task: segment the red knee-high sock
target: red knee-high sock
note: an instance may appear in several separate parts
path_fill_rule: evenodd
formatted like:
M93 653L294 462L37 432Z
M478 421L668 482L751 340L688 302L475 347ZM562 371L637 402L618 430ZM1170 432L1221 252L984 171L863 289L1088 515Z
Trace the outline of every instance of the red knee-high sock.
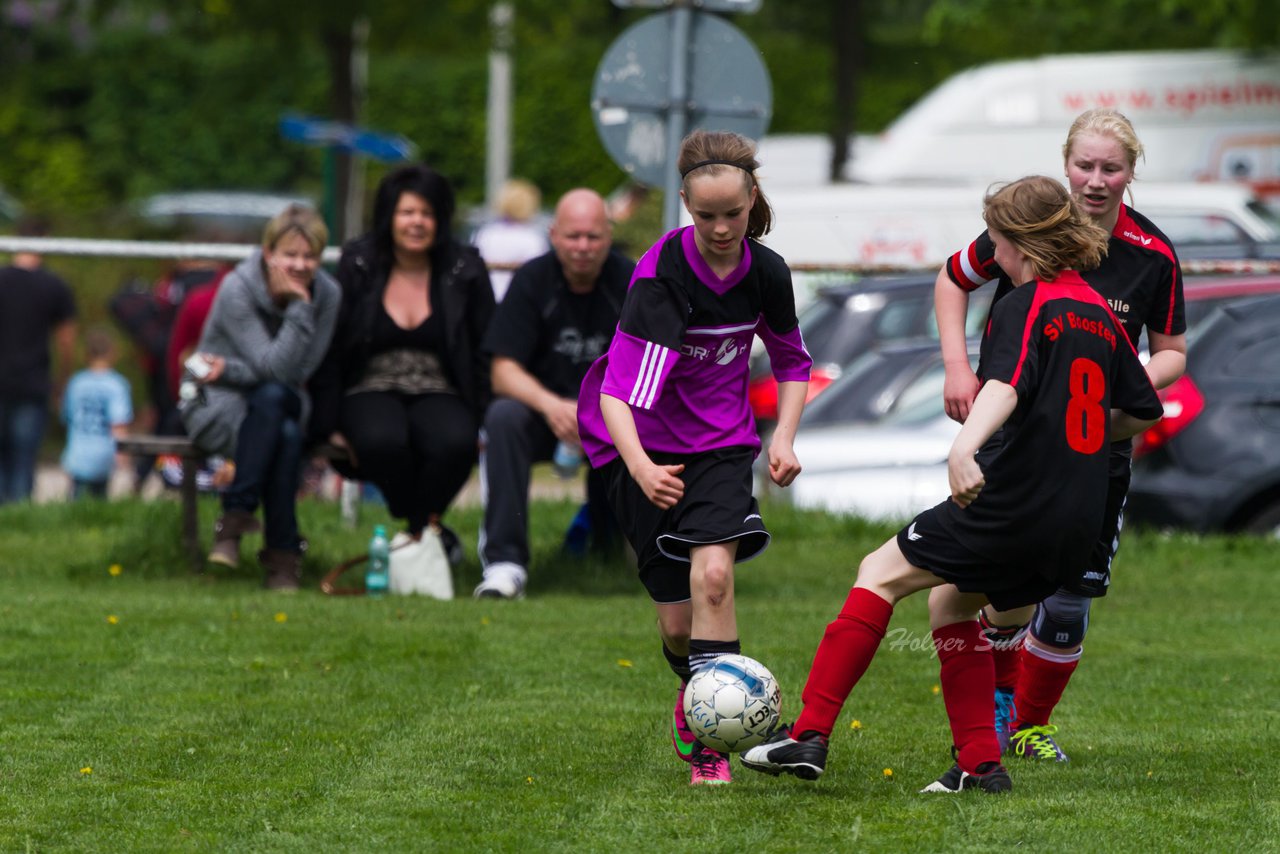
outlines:
M995 686L995 672L989 646L982 638L978 622L974 620L950 624L934 630L933 635L940 663L942 691L960 768L973 774L982 762L999 761L1000 751L995 733L992 697Z
M1066 654L1052 652L1028 645L1024 646L1021 656L1022 673L1019 679L1015 695L1016 714L1015 727L1025 725L1047 725L1051 714L1059 701L1082 655L1082 648Z
M1021 669L1021 642L1015 648L993 647L992 652L994 667L996 688L1015 689L1018 683Z
M1001 627L991 623L985 611L979 611L978 620L982 633L992 649L997 689L1012 690L1016 687L1020 672L1020 653L1023 643L1026 627L1018 625Z
M885 634L893 609L892 605L877 595L863 588L853 588L837 618L828 625L816 653L802 696L804 707L792 730L797 734L812 730L829 737L849 693L865 672Z

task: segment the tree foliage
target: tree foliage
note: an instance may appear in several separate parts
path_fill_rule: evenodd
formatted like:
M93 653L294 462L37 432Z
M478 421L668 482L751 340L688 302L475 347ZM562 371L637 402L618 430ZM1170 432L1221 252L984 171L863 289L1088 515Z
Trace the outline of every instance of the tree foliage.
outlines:
M277 122L286 109L341 118L342 45L357 18L369 22L369 81L362 124L413 139L425 159L451 177L464 204L479 202L483 193L490 2L443 0L430 3L318 0L303 10L271 0L99 0L94 4L64 3L68 10L90 7L98 13L87 19L59 17L30 27L5 26L5 0L0 2L0 184L29 206L57 213L94 211L160 190L218 187L293 190L319 197L326 162L320 151L280 139ZM1280 20L1267 0L1082 0L1025 0L1014 15L999 0L905 0L891 5L860 0L856 39L836 24L847 0L766 0L758 14L731 17L762 51L775 91L772 133L878 131L935 84L959 69L996 58L1066 51L1219 46L1273 47L1280 43ZM621 10L605 0L515 0L513 171L538 183L550 198L577 184L608 192L627 178L603 152L588 103L595 67L613 39L651 10ZM385 167L371 164L368 185L372 186ZM836 83L855 68L854 85Z

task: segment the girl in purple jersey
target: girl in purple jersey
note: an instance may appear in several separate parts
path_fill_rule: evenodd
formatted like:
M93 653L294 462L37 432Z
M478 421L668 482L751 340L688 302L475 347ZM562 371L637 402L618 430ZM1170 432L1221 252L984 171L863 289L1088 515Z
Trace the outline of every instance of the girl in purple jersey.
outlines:
M615 513L637 555L639 575L656 606L664 656L681 681L671 721L673 746L692 765L692 784L729 783L729 757L697 744L683 716L683 690L692 672L721 655L741 652L734 605L734 564L758 555L770 540L752 493L752 464L761 447L747 400L748 360L753 337L759 334L768 350L779 386L779 420L768 449L769 477L780 486L788 486L801 471L792 443L804 404L811 361L799 334L789 270L778 255L755 241L770 229L771 210L756 181L755 144L737 134L696 131L683 141L678 162L682 181L681 196L694 224L668 233L644 254L636 267L609 351L592 365L582 385L578 410L580 434L591 465L601 470Z
M986 199L984 211L999 262L1018 288L995 306L983 348L984 382L948 457L951 498L926 511L861 562L854 587L818 647L803 694L804 709L794 723L742 754L743 765L758 771L815 779L825 771L828 741L846 699L875 656L897 601L928 588L930 623L940 664L940 680L955 751L955 765L921 791L955 793L972 787L991 794L1011 790L1011 780L1000 762L991 698L995 683L994 662L974 614L988 601L1005 610L1037 602L1075 573L1101 527L1108 479L1108 437L1130 436L1158 420L1161 405L1133 348L1109 307L1072 267L1096 267L1108 239L1055 180L1038 175L1012 183Z
M1100 108L1083 112L1071 125L1063 151L1065 171L1071 192L1087 215L1110 234L1107 257L1083 277L1109 304L1136 345L1145 326L1151 357L1145 368L1156 389L1166 387L1184 373L1186 349L1181 274L1176 255L1165 236L1140 213L1123 204L1123 194L1132 181L1142 146L1129 120L1114 109ZM1130 442L1126 440L1113 444L1104 526L1092 551L1081 566L1082 578L1065 586L1036 607L1000 614L989 607L981 614L985 629L997 652L997 728L1002 742L1021 757L1067 761L1053 737L1057 728L1048 721L1081 657L1092 599L1106 594L1123 518L1122 512L1130 478ZM1011 288L1008 273L993 255L990 237L985 232L966 249L953 255L939 274L935 289L935 303L946 374L943 399L948 415L964 423L980 383L968 362L964 329L969 291L998 278L997 301Z

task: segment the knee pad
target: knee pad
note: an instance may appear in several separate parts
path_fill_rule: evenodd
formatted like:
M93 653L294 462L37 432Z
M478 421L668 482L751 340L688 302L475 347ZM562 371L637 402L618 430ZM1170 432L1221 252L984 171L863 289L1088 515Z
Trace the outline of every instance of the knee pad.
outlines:
M1060 590L1038 605L1030 627L1031 633L1036 640L1050 646L1067 648L1080 646L1087 632L1091 598Z
M982 635L991 646L993 650L1003 651L1019 649L1028 630L1029 625L998 626L990 622L984 609L979 611L978 619Z

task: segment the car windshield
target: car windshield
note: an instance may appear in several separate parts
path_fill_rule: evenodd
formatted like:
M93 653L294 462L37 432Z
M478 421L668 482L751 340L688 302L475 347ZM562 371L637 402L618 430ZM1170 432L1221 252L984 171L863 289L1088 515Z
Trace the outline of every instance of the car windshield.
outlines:
M945 368L940 360L927 367L909 386L903 390L892 412L880 423L901 426L914 426L929 422L945 416L943 396L943 385L945 378Z
M1271 226L1273 233L1271 240L1280 240L1280 209L1261 200L1254 200L1247 203L1247 207L1261 219L1265 221Z

